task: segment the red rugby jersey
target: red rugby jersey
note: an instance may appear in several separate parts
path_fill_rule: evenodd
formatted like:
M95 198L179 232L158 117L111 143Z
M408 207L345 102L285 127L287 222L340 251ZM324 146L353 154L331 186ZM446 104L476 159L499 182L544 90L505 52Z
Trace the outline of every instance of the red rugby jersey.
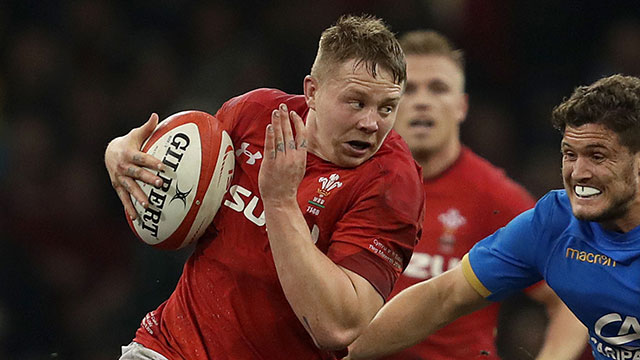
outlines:
M267 237L263 207L258 188L258 173L263 156L266 125L271 122L271 113L281 102L305 118L308 110L303 96L289 95L274 89L259 89L230 100L215 115L224 124L234 143L236 163L232 184L217 215L186 264L176 289L169 299L145 317L135 336L136 341L172 359L335 359L334 354L318 349L291 309L279 284ZM298 190L298 201L317 247L336 263L363 276L386 298L399 275L407 265L422 225L424 195L419 168L399 135L392 131L374 156L356 168L341 168L308 153L306 174Z
M476 242L491 234L520 213L534 206L535 202L526 190L507 177L501 169L497 168L465 147L463 147L461 154L454 164L436 178L424 180L424 188L426 195L426 210L422 236L415 249L409 265L398 281L393 291L392 296L409 286L437 275L455 266ZM488 307L458 319L430 336L423 342L396 355L387 358L396 360L421 359L440 360L498 359L494 343L494 339L498 310L498 304L493 304Z

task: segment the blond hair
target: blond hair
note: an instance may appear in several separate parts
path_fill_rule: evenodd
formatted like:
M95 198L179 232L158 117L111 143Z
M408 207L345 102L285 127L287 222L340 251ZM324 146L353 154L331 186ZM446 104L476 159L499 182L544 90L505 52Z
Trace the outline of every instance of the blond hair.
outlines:
M406 81L406 65L403 52L395 36L384 23L381 19L368 15L358 16L346 15L339 18L337 22L322 33L315 61L311 69L311 75L320 81L339 65L349 60L356 59L355 67L364 62L368 72L375 77L380 67L391 72L395 83L402 84Z
M399 42L403 50L406 55L441 55L448 58L459 67L460 71L464 73L464 67L465 63L463 51L455 48L450 40L438 32L431 30L415 30L404 34L399 38Z

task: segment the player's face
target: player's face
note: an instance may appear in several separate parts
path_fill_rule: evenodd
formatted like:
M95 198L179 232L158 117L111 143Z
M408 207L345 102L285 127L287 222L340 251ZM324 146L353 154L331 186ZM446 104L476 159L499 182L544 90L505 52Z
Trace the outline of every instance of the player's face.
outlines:
M315 116L307 126L309 130L309 150L320 157L342 167L357 167L376 153L391 129L396 118L397 106L402 93L402 86L394 83L392 74L388 70L378 68L376 78L370 74L363 63L355 67L355 60L349 60L334 70L320 82L309 76L305 80L305 93L307 101Z
M442 150L448 145L459 140L459 126L466 116L467 110L467 98L463 88L463 76L462 72L451 59L441 55L420 55L412 54L406 56L407 68L407 83L405 92L399 105L395 130L404 138L415 157L429 156Z
M620 144L617 134L602 124L587 124L577 127L568 126L565 130L561 146L563 156L562 165L562 170L565 189L569 197L574 215L579 219L600 222L606 226L618 229L625 229L630 223L632 228L636 226L640 216L640 202L638 197L639 155L631 153L628 148Z

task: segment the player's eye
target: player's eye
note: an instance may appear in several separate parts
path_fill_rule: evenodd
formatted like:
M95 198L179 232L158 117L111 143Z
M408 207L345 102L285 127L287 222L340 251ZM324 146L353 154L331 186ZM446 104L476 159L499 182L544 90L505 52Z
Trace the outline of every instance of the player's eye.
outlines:
M362 101L352 100L354 101L350 101L349 103L351 106L353 108L357 110L364 108L364 103Z
M380 110L381 113L385 115L388 115L392 113L395 107L390 105L386 106L383 106Z
M569 150L562 150L563 160L567 160L572 161L576 159L576 154Z
M450 88L447 84L441 81L436 81L431 84L430 83L430 88L433 93L440 94L448 92Z
M602 161L606 158L604 154L595 152L591 155L592 159L597 162L601 162Z
M405 89L404 93L407 94L412 94L416 91L416 87L415 84L411 83L407 83Z

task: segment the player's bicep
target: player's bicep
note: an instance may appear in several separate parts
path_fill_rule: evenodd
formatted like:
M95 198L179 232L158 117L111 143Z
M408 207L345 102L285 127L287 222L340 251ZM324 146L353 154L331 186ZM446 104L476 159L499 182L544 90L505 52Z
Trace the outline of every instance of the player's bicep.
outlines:
M358 238L356 238L349 242L341 241L333 241L328 251L327 256L335 263L342 268L348 270L368 282L371 287L384 299L389 296L392 288L400 273L399 265L393 265L381 257L381 252L373 245L371 238L367 243L365 239L360 239L364 242L353 241Z
M344 267L340 267L347 275L350 279L353 285L355 293L356 293L359 305L359 311L361 318L368 323L378 311L384 303L384 300L382 296L369 281L360 275Z
M474 292L483 298L485 298L491 295L491 291L487 288L477 276L469 262L468 254L465 254L459 265L460 266L460 270L470 288L474 290Z
M491 303L480 293L467 276L463 264L458 264L452 269L438 277L444 277L439 281L446 281L450 283L448 294L448 301L455 305L454 310L455 317L464 315L479 309Z

